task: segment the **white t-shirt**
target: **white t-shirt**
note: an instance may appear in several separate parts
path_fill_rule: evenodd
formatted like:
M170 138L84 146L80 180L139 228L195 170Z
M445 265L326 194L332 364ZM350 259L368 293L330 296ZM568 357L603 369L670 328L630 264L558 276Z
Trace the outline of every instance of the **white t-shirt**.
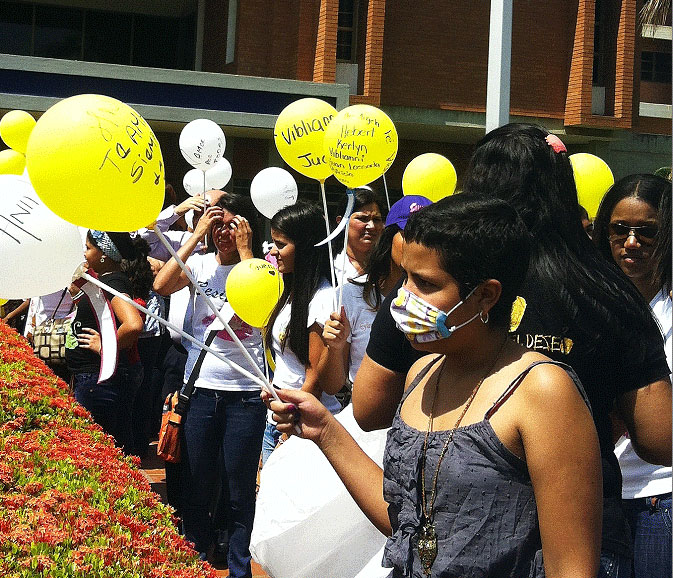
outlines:
M194 387L225 391L252 391L261 389L258 384L214 356L207 353ZM226 301L225 285L227 276L235 265L218 265L214 254L192 255L186 263L198 283L205 293L215 304L220 311ZM184 325L185 331L201 342L205 342L207 330L217 318L203 298L190 286L190 298L187 308ZM234 315L228 324L261 369L263 366L263 350L261 334L259 330L250 326ZM256 373L242 352L225 330L220 330L212 343L211 347L250 373ZM202 350L184 338L183 345L189 352L184 377L186 382Z
M377 313L366 303L363 297L363 286L353 283L346 283L343 287L342 301L351 329L350 335L347 340L350 344L348 375L352 383L366 352L372 324ZM354 279L358 282L363 282L366 277L362 276Z
M345 247L334 259L335 280L337 285L341 285L343 276L343 284L347 283L351 279L357 278L361 275L345 253L347 252ZM344 255L345 257L345 269L344 266Z
M672 492L672 467L665 467L647 463L637 456L628 437L622 436L615 447L615 453L618 458L623 478L622 499L630 499L648 497ZM671 368L671 348L673 344L672 313L672 303L670 295L663 288L650 303L650 307L662 330L669 369Z
M286 303L277 316L273 325L271 347L275 355L276 366L273 379L273 385L280 388L286 388L301 389L306 377L306 368L287 344L282 350L282 342L284 341L287 327L290 321L292 303ZM309 304L307 327L317 323L322 327L333 311L333 306L334 291L329 282L324 278ZM321 402L333 413L337 412L342 408L335 396L322 393Z

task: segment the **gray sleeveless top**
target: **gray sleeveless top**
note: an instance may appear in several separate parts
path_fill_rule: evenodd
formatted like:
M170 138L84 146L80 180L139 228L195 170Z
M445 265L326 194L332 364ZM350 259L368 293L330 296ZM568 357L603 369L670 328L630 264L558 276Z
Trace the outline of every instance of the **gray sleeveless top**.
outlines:
M539 578L544 576L540 539L534 494L526 464L503 445L490 425L490 418L514 392L532 368L542 363L551 363L563 367L569 374L588 405L586 396L577 376L569 366L557 362L544 361L534 363L514 379L480 422L458 428L441 464L434 507L434 521L438 542L438 553L432 568L432 578ZM409 426L400 418L400 408L409 394L442 356L429 363L418 375L404 394L389 432L384 457L384 497L389 505L388 510L393 532L386 544L383 565L392 568L391 578L414 577L425 578L416 548L416 538L422 515L420 469L425 433ZM447 430L429 433L426 461L426 480L432 480L440 453L448 434Z

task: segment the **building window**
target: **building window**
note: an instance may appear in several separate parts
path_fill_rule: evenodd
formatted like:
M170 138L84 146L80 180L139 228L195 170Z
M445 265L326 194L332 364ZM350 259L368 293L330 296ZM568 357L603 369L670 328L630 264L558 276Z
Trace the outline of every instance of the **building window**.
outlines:
M664 83L671 84L671 72L672 62L671 53L653 52L647 52L643 51L641 54L641 81Z
M171 17L144 15L127 12L112 12L14 2L0 2L0 53L140 66L190 70L194 68L196 33L196 13L181 17Z
M337 35L337 60L344 62L355 62L357 54L356 49L357 27L357 8L358 0L339 0L338 22Z

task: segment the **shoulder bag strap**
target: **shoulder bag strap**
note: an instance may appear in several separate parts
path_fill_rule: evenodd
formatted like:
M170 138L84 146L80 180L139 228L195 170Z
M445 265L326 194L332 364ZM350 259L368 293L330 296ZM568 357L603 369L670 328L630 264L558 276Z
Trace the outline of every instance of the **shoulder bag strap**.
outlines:
M175 412L181 415L185 415L187 410L190 398L195 388L194 386L200 372L201 367L208 352L204 349L201 349L199 356L191 372L187 382L183 389L180 392L178 396L178 402L175 408ZM210 331L204 344L210 347L218 331Z

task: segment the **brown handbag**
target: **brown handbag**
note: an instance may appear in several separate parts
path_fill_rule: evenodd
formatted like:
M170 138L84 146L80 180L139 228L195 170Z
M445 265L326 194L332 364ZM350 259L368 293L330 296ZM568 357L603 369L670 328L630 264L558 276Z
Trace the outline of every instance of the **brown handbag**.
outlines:
M194 390L194 385L199 373L207 351L202 349L185 386L180 392L175 392L167 396L164 405L157 449L157 455L169 463L179 463L181 459L182 431L182 421L188 410L190 398ZM204 344L209 346L218 332L210 331Z

